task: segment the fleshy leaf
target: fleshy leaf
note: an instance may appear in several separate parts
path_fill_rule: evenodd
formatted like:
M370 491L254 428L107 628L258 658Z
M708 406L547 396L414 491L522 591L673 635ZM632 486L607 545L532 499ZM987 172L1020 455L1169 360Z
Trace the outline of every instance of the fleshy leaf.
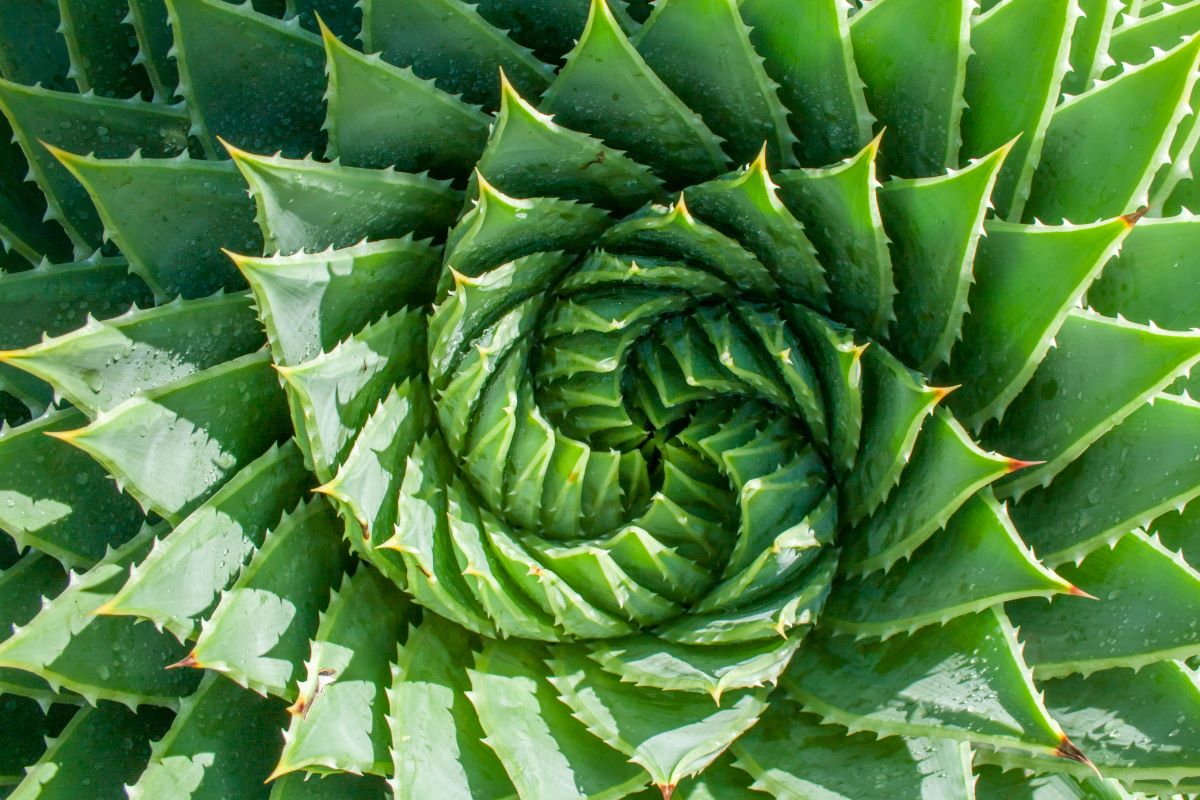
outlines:
M278 747L278 731L286 716L282 701L255 695L216 673L209 673L195 693L180 702L180 710L166 734L153 745L153 753L145 772L126 789L129 800L152 800L169 797L203 800L231 797L246 798L265 797L264 780L269 773Z
M276 525L282 514L297 505L311 481L297 447L291 441L271 449L242 469L201 506L175 527L171 534L155 546L143 561L134 567L127 582L95 613L144 617L174 634L181 642L195 637L200 619L208 614L262 541L267 529Z
M627 762L623 754L603 746L556 696L544 658L546 652L517 642L490 640L476 657L474 669L468 670L471 684L469 695L488 738L484 740L498 755L520 797L536 797L549 794L569 800L622 797L646 783L647 777L641 769Z
M859 800L867 789L879 797L914 798L921 800L974 800L968 745L947 739L906 738L894 737L879 740L866 733L851 735L843 728L821 724L819 719L802 711L799 705L782 691L771 698L771 706L754 727L731 747L736 757L735 765L755 778L752 789L779 797L819 797L823 800Z
M975 284L969 295L971 310L963 321L962 340L953 347L949 365L938 371L938 382L962 385L948 401L962 421L977 432L988 420L999 417L1026 384L1045 355L1072 307L1077 306L1084 291L1116 250L1131 226L1120 219L1094 225L1053 227L1018 225L992 221L985 224L986 237L980 241L974 265Z
M148 74L134 62L136 51L136 40L124 26L124 19L129 11L129 4L123 0L59 0L60 30L66 42L71 64L71 73L81 93L95 92L98 96L127 98L149 90Z
M684 778L699 772L714 761L739 736L754 724L767 706L762 689L731 692L717 708L706 694L666 693L659 690L633 687L602 671L579 649L564 646L556 650L550 662L554 675L550 680L574 714L593 734L646 769L654 783L668 794Z
M259 251L262 240L252 221L251 205L236 170L226 163L192 160L185 156L174 160L128 159L100 159L49 149L88 191L104 225L106 238L111 238L130 261L131 269L148 283L160 300L178 295L189 298L202 297L221 289L244 289L244 281L220 250Z
M1099 600L1088 597L1060 597L1048 605L1036 599L1008 604L1014 624L1019 625L1026 643L1025 656L1039 678L1091 672L1118 666L1140 667L1151 662L1172 658L1187 658L1200 652L1200 634L1193 625L1195 604L1200 601L1200 574L1156 541L1135 530L1109 547L1103 547L1087 555L1078 566L1068 563L1057 567L1062 576Z
M1019 647L1013 628L1000 611L990 610L957 618L941 628L926 628L911 635L893 637L883 642L859 642L850 637L818 633L810 637L794 660L783 682L788 693L802 703L804 709L853 731L868 730L881 735L927 736L968 741L1052 755L1068 742L1039 699L1029 672L1019 654Z
M750 31L741 18L735 0L665 0L656 4L650 17L633 38L633 45L653 70L687 106L697 111L710 128L722 131L726 136L726 152L737 162L748 163L765 141L769 163L777 169L797 164L792 148L796 141L787 122L787 112L777 95L777 85L768 77L750 39Z
M86 454L50 437L48 433L67 431L86 424L86 417L76 409L63 409L0 433L0 526L21 548L31 545L71 567L90 565L104 556L106 547L122 544L138 531L144 516L132 498L119 492L107 476L106 470Z
M325 136L322 127L325 115L322 100L326 85L323 72L324 50L320 38L299 28L298 20L287 23L255 12L247 5L235 5L217 0L165 0L174 36L173 51L178 61L180 80L179 92L185 99L194 123L191 132L199 138L210 158L222 155L216 136L252 152L283 151L284 156L299 157L324 150ZM263 62L263 53L270 53L269 68ZM213 53L222 53L222 58L212 58Z
M285 401L264 350L191 375L174 383L140 393L101 415L84 429L58 433L57 437L87 452L107 468L144 507L177 524L238 470L287 434Z
M882 165L886 173L912 178L939 175L947 168L957 166L961 137L959 130L964 105L963 96L972 3L961 0L881 0L868 5L850 19L850 32L856 65L863 79L868 106L888 132L886 145L881 152Z
M1046 460L1001 485L1004 495L1018 495L1038 484L1044 486L1095 441L1190 368L1200 357L1200 333L1176 333L1137 325L1077 309L1070 312L1057 337L1058 346L1047 354L1026 386L1009 407L1004 420L991 431L986 440L990 445L1024 459ZM1056 424L1061 420L1070 420L1070 425Z
M435 87L433 82L415 77L411 69L400 69L384 62L378 55L363 55L324 31L329 76L327 129L329 138L328 156L354 167L382 168L392 166L407 172L426 170L438 178L455 177L470 169L484 148L490 119L476 108Z
M231 588L224 592L213 614L202 623L201 631L185 665L213 670L262 695L269 694L291 700L295 698L293 682L306 655L310 637L316 632L318 614L324 607L330 591L340 582L347 559L341 536L343 530L327 500L317 497L280 520L266 538Z
M461 195L443 182L419 175L318 163L309 159L297 160L253 155L229 146L230 151L255 200L266 251L289 255L302 251L311 252L354 245L365 239L375 240L397 238L409 233L419 239L440 235L454 222L462 203ZM229 247L240 252L250 252L250 247Z

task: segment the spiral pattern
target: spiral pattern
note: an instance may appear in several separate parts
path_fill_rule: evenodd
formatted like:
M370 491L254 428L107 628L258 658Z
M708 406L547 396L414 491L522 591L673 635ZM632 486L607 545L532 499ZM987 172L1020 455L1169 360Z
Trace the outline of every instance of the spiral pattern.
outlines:
M1200 412L1185 374L1200 358L1197 219L1181 209L1200 185L1187 171L1200 139L1189 105L1200 65L1199 13L1142 0L894 0L659 0L654 4L568 0L253 0L61 0L0 2L0 111L15 136L0 176L0 415L0 500L0 560L0 795L149 798L623 798L924 798L934 800L1154 795L1200 790L1199 631L1200 573L1150 531L1192 554L1200 483ZM13 31L37 35L36 54Z

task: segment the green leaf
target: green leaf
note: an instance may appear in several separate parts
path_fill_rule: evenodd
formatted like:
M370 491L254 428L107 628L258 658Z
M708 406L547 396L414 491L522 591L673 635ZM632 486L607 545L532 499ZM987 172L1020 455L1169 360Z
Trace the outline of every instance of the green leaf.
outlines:
M559 123L573 129L592 133L609 145L627 152L636 160L650 166L662 178L675 177L682 186L706 179L724 170L728 160L719 147L722 140L711 132L699 116L660 79L629 42L606 0L591 0L588 20L575 48L566 56L566 62L546 92L541 109L554 115Z
M0 81L0 111L8 118L20 147L29 163L31 175L45 194L49 209L48 216L62 225L78 249L89 252L101 243L101 222L85 190L41 143L47 143L73 152L92 153L101 158L124 158L139 150L148 157L162 157L175 155L187 149L188 117L180 107L155 105L135 100L116 100L87 95L74 95Z
M549 679L573 713L593 734L646 769L654 783L668 794L684 778L698 773L714 761L729 745L754 724L767 706L763 690L747 690L730 693L719 709L705 694L671 693L623 684L614 676L602 671L578 648L564 646L556 649L550 664L554 676Z
M425 312L414 309L398 312L366 327L328 352L297 365L276 368L287 389L297 440L320 481L331 481L348 455L356 437L371 414L395 384L421 372L425 358Z
M203 622L198 640L185 662L186 666L213 670L260 694L295 700L293 682L305 657L310 637L316 632L318 613L324 608L330 591L339 583L348 559L341 539L342 529L329 503L319 496L283 518L270 532L231 588L224 592L212 616Z
M211 495L238 470L287 435L286 401L273 373L267 351L258 351L197 373L176 382L138 394L99 416L88 427L55 436L85 451L103 465L144 506L176 524Z
M0 360L50 383L56 392L92 417L141 391L161 386L260 348L265 341L248 292L187 301L179 300L147 310L136 310L104 322L91 320L76 330L20 350L0 353Z
M697 111L710 128L724 132L726 153L736 162L749 163L765 141L770 164L776 168L796 166L793 147L797 140L787 122L787 111L777 95L777 86L767 75L761 59L751 43L750 30L741 19L735 0L667 0L656 4L650 17L633 38L634 46L646 62L686 105Z
M963 156L980 158L1011 142L1011 151L999 173L992 196L1000 218L1018 220L1028 197L1032 178L1041 155L1047 127L1058 100L1059 87L1067 70L1071 34L1079 19L1078 5L1070 0L1018 0L997 5L992 11L973 20L970 37L974 60L969 62L964 90L965 107L962 120ZM1012 59L1013 52L1024 52L1024 58Z
M513 787L494 751L487 746L482 725L487 722L487 712L472 708L469 689L474 681L469 676L476 644L467 630L430 614L409 630L405 642L400 646L388 692L389 710L388 719L392 745L394 796L397 800L413 800L441 794L485 800L514 797ZM514 738L510 729L502 734L508 742ZM560 715L577 725L562 708Z
M856 65L864 83L867 105L888 132L888 144L883 149L881 159L885 173L915 178L939 175L958 164L961 141L960 122L964 107L963 92L965 79L972 4L963 0L880 0L865 7L851 18L850 31Z
M133 620L94 615L92 611L111 598L125 581L131 565L145 556L153 542L156 529L147 527L142 533L109 554L84 575L72 574L68 587L42 609L29 624L13 631L13 635L0 644L0 666L30 671L46 680L53 688L64 687L83 695L93 705L100 699L120 702L132 707L143 703L173 707L180 697L190 694L199 678L195 674L163 669L183 656L186 649L168 635Z
M253 223L250 203L237 173L230 164L193 160L184 155L172 160L134 158L117 160L78 156L50 146L50 151L88 191L104 225L106 238L110 238L130 261L131 269L151 287L160 301L178 294L189 298L202 297L221 289L235 290L244 288L244 281L220 250L260 251L262 240Z
M43 602L58 595L67 585L67 573L57 560L40 552L30 550L13 564L0 571L0 641L9 637L13 626L25 625L40 611ZM45 681L30 673L11 669L0 669L0 692L30 697L43 705L63 699Z
M480 194L475 206L463 216L450 232L446 247L445 264L461 274L473 277L514 259L541 251L568 250L574 252L585 250L607 228L608 218L606 213L589 205L555 198L518 199L502 193L477 172L475 178Z
M252 11L250 7L213 0L166 0L180 75L179 94L185 98L193 122L192 133L198 137L210 159L221 155L216 136L252 152L281 152L289 158L324 151L325 138L322 126L325 114L322 101L326 85L323 67L324 48L319 38L299 28L298 20L283 22ZM269 53L270 65L264 63L263 54ZM212 58L212 53L223 53L223 58Z
M37 761L47 747L46 737L60 732L77 710L73 705L54 705L44 710L34 699L13 695L2 695L0 699L0 711L7 723L0 733L3 738L3 746L0 750L0 791L10 790L12 785L20 781L25 768Z
M751 28L750 38L755 48L763 57L765 71L778 85L777 92L791 119L791 129L798 140L794 148L802 166L823 166L853 155L870 141L873 118L868 110L852 48L847 21L848 4L839 0L803 0L799 2L785 2L781 0L744 0L739 6L740 15Z
M4 4L0 12L0 74L7 80L26 85L40 83L49 89L62 90L73 89L67 75L70 65L65 42L57 32L60 21L57 3L46 0L15 0Z
M153 745L153 754L144 772L126 791L130 800L151 800L168 797L184 800L220 800L231 797L266 800L269 790L264 784L278 749L279 729L286 715L282 703L272 698L261 697L214 673L208 674L195 693L181 701L179 712L167 733Z
M978 800L1130 800L1131 796L1112 780L1103 783L1092 774L1078 779L1062 774L1034 774L1018 769L1002 772L999 768L976 763L973 770L976 777L976 792ZM1055 763L1054 768L1062 768Z
M936 366L947 361L960 334L973 275L973 263L998 172L1010 150L1006 145L964 168L942 176L910 180L896 179L885 184L879 194L881 215L889 237L898 293L895 299L896 320L889 340L899 356L926 374Z
M150 303L151 296L144 283L129 272L127 263L121 259L100 258L98 254L86 261L10 274L0 273L0 349L0 362L12 355L12 349L34 345L41 337L61 334L86 324L89 316L107 318L123 313L134 303ZM51 402L51 389L40 380L0 363L0 388L16 395L33 411L39 413Z
M401 69L387 64L377 55L364 55L339 41L327 31L323 33L328 61L329 87L327 92L328 114L325 125L329 139L327 156L349 166L377 168L392 166L407 172L426 170L438 178L460 177L475 164L488 136L489 117L455 97L436 88L432 81L418 79L409 68Z
M963 319L962 340L953 347L949 364L937 372L937 381L961 386L950 398L950 404L963 422L977 431L990 419L1000 417L1024 387L1045 356L1071 309L1077 306L1085 290L1115 252L1131 227L1125 220L1119 219L1093 225L1053 227L1018 225L994 221L985 224L986 237L980 241L974 267L975 285L968 296L972 311Z
M1194 243L1200 244L1200 221L1189 215L1168 219L1141 219L1125 239L1116 258L1107 264L1101 276L1087 290L1087 301L1092 308L1108 316L1120 315L1134 322L1148 324L1152 321L1169 329L1190 330L1200 318L1200 295L1189 278ZM1200 389L1200 383L1182 380L1173 386Z
M1046 563L1055 564L1083 555L1170 510L1181 507L1200 493L1200 405L1188 399L1164 395L1143 406L1089 447L1057 476L1049 487L1031 489L1011 511L1024 538Z
M215 607L221 594L235 581L243 566L262 542L268 528L275 526L283 513L295 507L312 481L297 447L290 441L273 448L243 468L151 550L144 560L132 569L128 580L94 614L140 616L171 632L181 642L194 638L199 629L198 622Z
M98 96L126 98L149 92L148 74L133 62L137 53L137 41L123 22L131 7L125 0L59 0L60 31L65 39L71 64L70 74L81 93L95 92Z
M564 128L553 121L552 117L541 113L519 95L506 78L502 76L500 108L486 147L476 166L477 170L504 193L519 197L555 197L570 199L628 212L663 195L659 182L647 168L589 135Z
M378 776L356 775L349 773L333 773L329 775L320 775L304 772L295 772L276 779L271 785L270 800L390 800L393 796L384 779Z
M801 223L796 219L779 198L777 188L767 171L765 156L763 151L753 163L741 172L689 188L687 193L688 209L703 221L728 236L737 240L757 257L771 273L778 287L788 298L804 302L813 308L826 308L829 289L822 267Z
M808 638L783 680L786 691L808 711L855 731L867 730L880 735L926 736L979 743L1053 755L1069 743L1039 700L1029 671L1022 661L1013 627L1002 613L991 608L978 614L960 617L939 628L928 627L910 636L895 636L883 642L859 642L847 636L831 636L822 630Z
M173 58L168 57L173 43L173 39L165 3L161 0L129 0L129 22L134 29L138 47L137 59L146 71L154 90L155 100L159 102L167 102L176 97L179 81L178 68Z
M1133 672L1122 669L1108 670L1085 677L1071 677L1044 683L1047 706L1105 775L1127 782L1138 780L1161 781L1194 780L1200 771L1197 755L1200 742L1200 690L1195 673L1179 662L1165 661L1146 666ZM1086 768L1074 767L1072 771L1086 778Z
M974 800L968 745L948 739L905 738L895 737L878 739L866 733L848 735L846 729L820 724L819 718L803 713L800 706L781 691L771 698L771 706L756 725L734 743L735 766L755 778L751 788L778 797L817 798L824 800L859 800L867 790L881 797L914 798L921 800Z
M170 724L172 715L165 709L144 706L138 713L115 703L103 702L96 706L81 709L55 738L49 740L45 753L27 770L27 774L8 797L12 800L65 800L79 796L80 787L85 787L90 798L121 797L125 784L133 782L145 766L151 751L150 741L162 735Z
M264 257L237 256L233 259L251 286L271 347L274 363L283 366L297 365L333 348L338 343L386 313L427 303L433 298L434 277L440 269L439 252L427 244L407 238L362 244L332 252Z
M1060 575L1094 597L1062 597L1048 605L1032 599L1009 604L1011 615L1026 640L1025 656L1039 678L1091 672L1118 666L1138 667L1168 658L1187 658L1200 652L1200 634L1194 626L1194 606L1200 599L1200 575L1156 540L1134 530L1108 548L1095 549L1078 563L1058 566Z
M978 490L1024 464L996 454L983 451L948 412L938 410L923 428L910 460L901 474L900 484L874 513L857 526L845 546L841 572L850 576L865 576L881 569L887 571L898 561L909 556L934 533L945 526L957 509Z
M786 171L776 176L784 203L804 225L817 250L832 291L830 303L836 318L869 336L882 337L893 315L894 284L891 261L876 195L875 160L879 145L877 138L857 154L838 165L821 169Z
M361 38L366 52L381 52L387 62L410 68L420 77L435 80L441 89L462 96L468 102L495 109L500 99L499 67L526 96L538 96L553 79L553 70L480 16L474 7L458 0L365 0Z
M520 797L556 796L569 800L620 798L647 783L645 772L628 762L621 753L601 745L559 700L550 682L550 673L544 661L545 651L509 641L489 640L475 659L475 668L468 670L471 683L470 697L487 737L484 741L497 753Z
M1007 409L1005 418L987 437L988 444L1004 451L1047 461L1002 484L1003 495L1017 497L1037 484L1046 485L1089 446L1200 360L1200 333L1174 333L1107 318L1093 312L1072 309L1057 337L1058 346L1047 354L1026 386Z
M839 486L842 518L846 524L855 525L875 511L894 489L910 457L926 419L948 391L926 386L922 378L905 367L884 348L869 348L864 354L863 407L863 428L861 441L854 466Z
M55 221L44 219L47 208L45 197L36 185L27 181L29 166L18 144L13 141L13 132L6 118L0 113L0 243L7 252L3 268L9 271L21 271L31 264L35 266L45 258L55 263L70 261L73 247L64 231Z
M510 37L531 50L537 58L549 64L561 64L563 57L579 39L588 19L590 2L583 0L484 0L478 4L479 13L492 24L506 31ZM623 29L634 30L638 26L629 15L624 3L619 3L613 11Z
M75 408L51 412L38 419L0 433L0 528L10 535L20 548L31 545L70 567L88 566L102 557L107 547L122 544L138 531L144 516L133 499L117 490L103 467L85 454L47 435L70 430L86 423L86 417Z
M398 588L375 570L361 567L333 595L313 641L307 677L300 685L298 702L289 709L292 716L279 761L270 779L302 768L311 772L346 771L388 775L393 767L389 752L390 734L386 718L387 688L391 683L390 664L396 642L403 642L411 606Z
M415 238L440 237L455 220L462 205L462 196L445 182L418 175L319 163L310 159L294 160L273 156L256 156L229 146L230 152L257 205L257 221L261 229L266 251L289 255L300 251L314 252L330 248L342 248L362 241L395 238L411 233ZM253 248L241 247L243 253Z
M1124 0L1080 0L1079 4L1082 15L1071 33L1069 60L1070 71L1063 80L1062 89L1065 94L1076 95L1092 88L1097 79L1106 68L1114 65L1108 53L1110 40L1116 18L1120 14Z
M843 476L853 467L859 447L862 427L862 357L867 345L855 345L853 335L847 330L834 326L824 318L797 307L791 313L790 322L807 346L808 353L822 389L829 428L829 459L838 476Z
M901 632L911 633L923 627L986 609L1001 602L1035 596L1045 597L1074 590L1072 586L1040 564L1023 541L1004 510L985 489L966 501L944 530L916 549L904 567L862 578L848 579L836 584L820 618L823 629L864 637L886 638Z
M1038 218L1055 223L1067 218L1085 222L1130 212L1149 202L1149 189L1155 173L1169 158L1168 152L1176 129L1187 112L1200 58L1200 38L1194 38L1142 66L1129 68L1119 76L1059 105L1051 118L1038 168L1034 175L1029 202L1025 209L1025 219ZM1105 170L1096 171L1096 164L1105 164Z

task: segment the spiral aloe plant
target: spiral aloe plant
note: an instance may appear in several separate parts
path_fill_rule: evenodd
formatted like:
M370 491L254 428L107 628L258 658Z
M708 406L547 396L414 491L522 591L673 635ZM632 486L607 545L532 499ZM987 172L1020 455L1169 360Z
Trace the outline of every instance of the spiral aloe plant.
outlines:
M692 798L1003 800L1197 795L1200 779L1200 573L1200 411L1186 373L1200 358L1200 182L1197 120L1200 0L1173 6L1149 0L677 0L253 0L4 0L0 5L0 349L0 746L0 796L23 798Z

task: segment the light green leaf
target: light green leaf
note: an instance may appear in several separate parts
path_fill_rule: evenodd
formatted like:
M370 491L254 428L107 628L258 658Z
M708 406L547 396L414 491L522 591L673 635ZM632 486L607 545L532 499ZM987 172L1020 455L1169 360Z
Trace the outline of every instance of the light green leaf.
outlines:
M801 702L804 709L853 731L867 730L881 735L925 736L974 742L1052 755L1069 744L1038 698L1030 672L1022 660L1013 627L1002 613L993 609L955 619L940 628L926 628L910 636L898 635L885 641L858 642L847 636L831 636L823 631L809 637L782 681L789 694Z
M771 706L758 723L734 743L735 766L755 778L751 788L778 798L820 798L824 800L859 800L867 792L879 797L911 798L915 800L974 800L969 746L949 739L891 737L878 739L866 733L851 735L843 728L820 724L819 718L802 712L800 705L780 691L771 698Z
M1194 608L1200 600L1200 575L1156 540L1134 530L1108 548L1103 547L1088 554L1079 565L1065 564L1058 568L1059 574L1093 597L1060 597L1048 605L1036 599L1008 604L1012 619L1020 628L1026 643L1025 656L1039 678L1091 672L1118 666L1138 667L1168 658L1187 658L1200 652L1200 631L1196 630Z
M194 638L200 620L216 606L220 595L234 582L246 562L284 512L293 509L302 498L311 481L298 448L290 441L272 448L239 471L209 499L176 526L169 536L156 543L144 560L135 566L119 591L92 613L143 617L171 632L181 642Z
M622 753L609 749L591 735L585 727L558 698L550 682L550 672L545 663L546 650L511 641L489 640L475 659L475 668L468 670L472 688L468 694L479 715L479 720L488 736L484 741L495 751L511 779L519 797L537 797L551 795L569 800L611 800L624 796L648 782L644 771L627 761Z
M557 649L550 663L554 676L549 679L574 714L593 734L646 769L654 783L668 793L684 778L698 773L720 756L730 744L755 723L767 706L763 690L747 690L731 693L719 709L705 694L670 693L659 690L633 687L602 671L579 649L565 646Z
M341 536L343 530L327 500L317 497L280 520L220 601L210 617L201 624L200 634L184 665L213 670L264 696L268 694L294 701L295 695L294 679L298 676L311 637L316 631L319 612L325 608L330 591L338 585L348 560Z
M1115 252L1131 227L1125 220L1119 219L1093 225L1052 227L1017 225L994 221L985 224L986 237L980 241L973 272L976 283L969 294L970 312L963 321L962 340L953 347L949 364L937 372L939 383L961 385L948 402L962 421L977 432L987 420L1000 417L1029 380L1051 346L1070 309L1077 306L1084 291Z
M1024 389L1007 409L1004 420L986 436L987 444L1025 459L1044 459L1047 463L1032 468L1000 485L1003 496L1018 496L1038 484L1044 487L1091 444L1131 414L1147 400L1189 370L1200 357L1200 333L1173 333L1104 317L1093 312L1072 309L1057 336L1057 347L1048 353Z
M1073 590L1068 583L1041 565L1024 543L1002 506L985 489L967 500L942 531L917 549L902 567L863 578L848 579L836 584L819 622L823 628L862 637L888 637L983 610L998 603L1025 597L1044 597Z
M934 176L958 165L961 141L960 122L965 103L963 99L972 3L967 0L879 0L868 5L852 17L849 25L855 60L865 85L866 103L880 123L887 128L887 141L880 158L886 173L913 178Z

